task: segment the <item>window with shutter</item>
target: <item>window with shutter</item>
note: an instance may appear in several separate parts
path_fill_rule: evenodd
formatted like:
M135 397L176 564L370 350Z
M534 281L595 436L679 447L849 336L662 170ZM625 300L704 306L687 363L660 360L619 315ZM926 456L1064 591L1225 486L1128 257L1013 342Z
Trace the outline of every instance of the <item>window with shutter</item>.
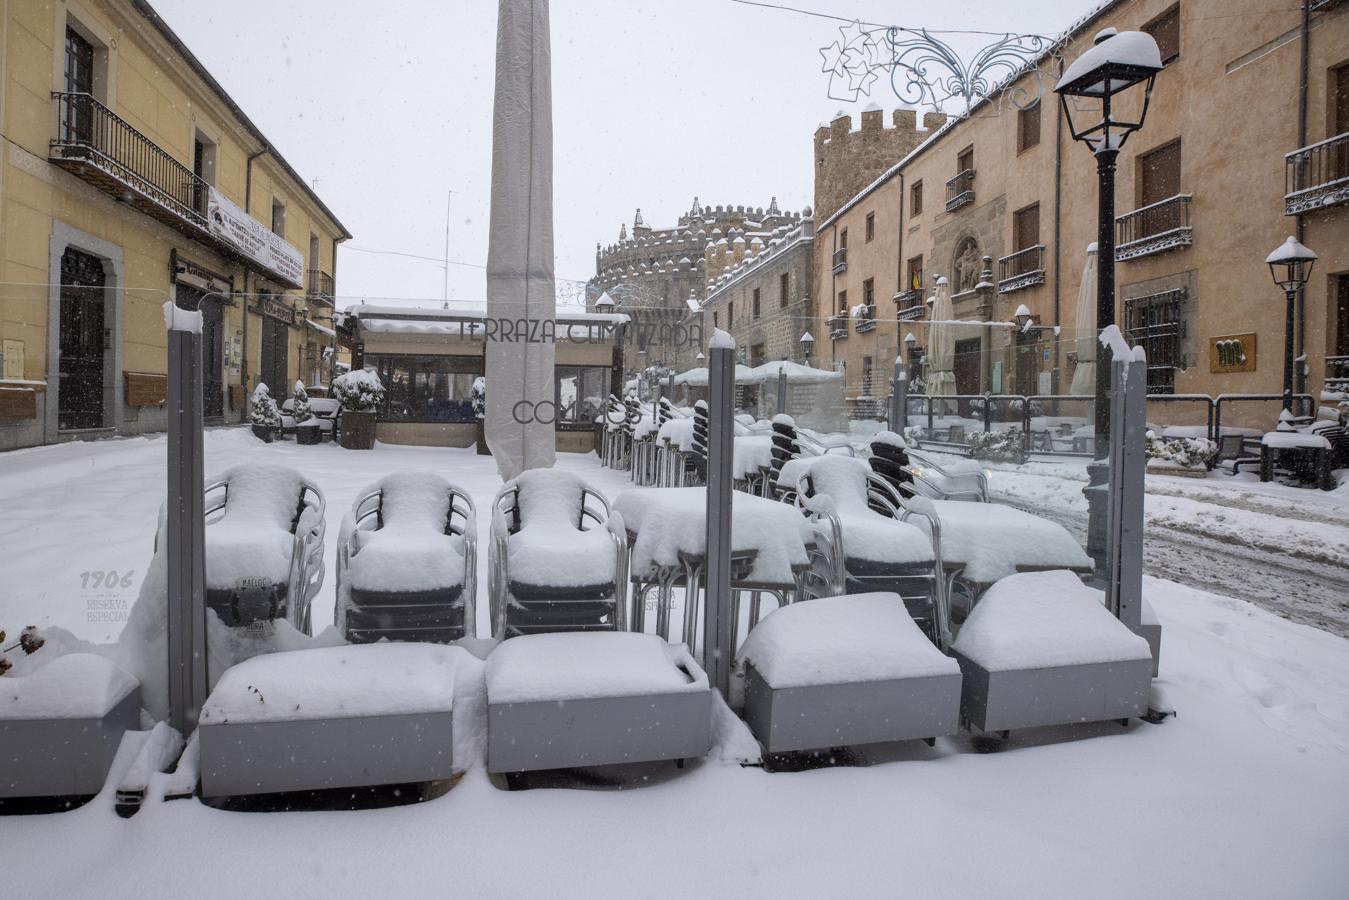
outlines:
M1168 65L1180 56L1180 31L1179 4L1175 4L1156 18L1143 26L1142 30L1152 36L1157 44L1163 66Z

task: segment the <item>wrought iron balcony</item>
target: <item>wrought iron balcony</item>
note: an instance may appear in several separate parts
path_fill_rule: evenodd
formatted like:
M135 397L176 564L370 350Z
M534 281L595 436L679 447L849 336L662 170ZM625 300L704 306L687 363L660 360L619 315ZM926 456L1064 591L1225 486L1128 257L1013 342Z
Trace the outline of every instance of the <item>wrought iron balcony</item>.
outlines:
M1349 392L1349 356L1326 356L1325 361L1325 368L1324 389L1330 391Z
M1334 205L1349 202L1349 131L1318 143L1300 149L1286 155L1286 184L1285 207L1286 215L1295 215Z
M49 161L158 220L193 237L210 237L205 213L209 187L207 183L152 141L87 93L53 92L57 113L57 137L50 143Z
M845 312L831 316L826 319L826 326L830 333L831 340L840 340L845 339L849 336L848 314Z
M332 306L335 298L335 282L332 275L317 269L311 269L308 274L308 296Z
M1194 244L1190 218L1191 194L1180 194L1116 217L1116 260L1121 261L1153 254Z
M855 329L858 334L869 332L875 329L877 324L875 317L875 306L873 304L864 306L862 312L857 317Z
M999 259L999 278L997 287L999 293L1009 293L1046 282L1043 266L1044 245L1035 245Z
M847 268L847 248L844 247L834 251L832 259L832 270L835 275L845 272Z
M955 176L946 183L947 194L946 211L951 212L963 206L973 203L975 198L974 187L975 169L966 169Z
M896 318L900 321L922 319L926 312L922 289L913 289L895 294L896 310Z

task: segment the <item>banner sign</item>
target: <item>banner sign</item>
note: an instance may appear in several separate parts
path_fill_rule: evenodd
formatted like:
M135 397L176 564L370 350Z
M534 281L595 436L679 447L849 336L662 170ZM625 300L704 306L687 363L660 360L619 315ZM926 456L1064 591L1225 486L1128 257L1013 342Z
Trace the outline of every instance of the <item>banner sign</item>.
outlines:
M244 256L253 261L293 287L303 287L304 258L300 250L272 232L222 195L214 188L210 188L207 216L211 233L219 239L235 248Z

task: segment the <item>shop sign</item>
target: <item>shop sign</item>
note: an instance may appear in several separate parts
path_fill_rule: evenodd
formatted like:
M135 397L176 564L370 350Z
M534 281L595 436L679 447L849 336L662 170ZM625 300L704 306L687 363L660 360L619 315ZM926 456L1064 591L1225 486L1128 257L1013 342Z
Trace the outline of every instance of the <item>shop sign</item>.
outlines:
M1210 339L1210 371L1215 374L1249 372L1256 371L1257 345L1257 337L1254 333L1214 337Z
M300 250L269 230L262 224L226 198L215 189L211 187L207 212L210 231L216 238L233 247L243 256L256 263L293 287L303 287L304 259Z

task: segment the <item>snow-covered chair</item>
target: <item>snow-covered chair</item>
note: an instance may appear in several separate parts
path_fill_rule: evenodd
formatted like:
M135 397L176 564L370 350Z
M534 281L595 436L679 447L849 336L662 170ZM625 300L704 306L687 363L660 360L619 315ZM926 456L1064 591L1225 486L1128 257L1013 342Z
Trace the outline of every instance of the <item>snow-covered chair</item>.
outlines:
M851 457L828 455L799 461L784 468L782 476L796 478L796 504L816 520L815 564L807 590L817 596L890 591L901 594L912 617L927 623L933 640L944 645L949 633L946 604L946 580L943 574L941 523L930 502L922 497L902 498L885 480L875 475L864 461ZM924 529L908 520L922 520Z
M310 396L309 401L310 410L323 436L332 439L341 405L336 399ZM286 400L280 407L281 420L283 433L292 434L297 424L294 418L294 398Z
M627 541L621 518L613 513L605 497L572 474L553 469L533 469L504 484L493 501L489 560L492 636L502 639L523 634L562 631L627 630Z
M208 605L227 626L239 626L284 618L300 632L310 634L310 606L324 579L325 500L321 491L293 468L270 464L241 464L208 481L205 491L205 574Z
M362 643L380 640L446 642L474 636L476 583L476 511L469 495L432 471L407 471L388 476L363 492L344 521L338 543L336 624L350 642Z

